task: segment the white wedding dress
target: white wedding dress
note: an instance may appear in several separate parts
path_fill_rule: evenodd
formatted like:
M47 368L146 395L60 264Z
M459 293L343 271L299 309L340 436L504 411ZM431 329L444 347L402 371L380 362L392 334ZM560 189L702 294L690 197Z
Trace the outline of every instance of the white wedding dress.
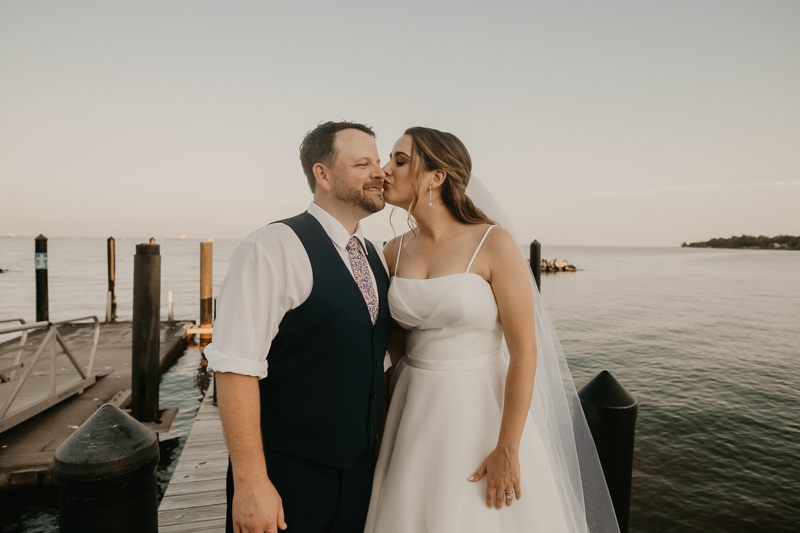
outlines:
M564 532L569 530L545 448L533 419L529 412L520 446L522 499L499 511L487 508L485 501L486 477L477 483L466 480L478 469L497 443L503 410L505 382L508 365L503 356L502 345L503 339L497 306L491 286L479 275L469 271L488 233L489 227L464 273L429 279L409 279L393 276L388 297L392 317L409 332L406 353L394 371L392 396L375 473L365 533L407 533ZM403 250L401 239L397 263Z

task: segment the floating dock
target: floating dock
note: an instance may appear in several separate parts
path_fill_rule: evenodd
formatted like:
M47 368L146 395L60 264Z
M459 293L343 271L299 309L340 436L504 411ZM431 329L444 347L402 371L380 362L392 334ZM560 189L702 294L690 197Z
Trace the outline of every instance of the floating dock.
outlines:
M94 373L98 375L97 381L80 394L73 395L44 411L0 433L0 490L43 487L52 484L53 459L56 448L68 437L104 403L111 403L123 408L130 397L131 379L131 358L132 322L100 324L100 332L94 364ZM162 322L160 326L160 367L162 371L183 353L187 345L186 332L194 324L183 322ZM88 351L92 342L94 325L89 324L72 324L59 327L59 331L70 350L77 354ZM26 349L35 350L45 334L46 330L36 330L27 337ZM18 339L0 344L0 358L9 357L18 350ZM62 370L59 366L56 370L57 374Z

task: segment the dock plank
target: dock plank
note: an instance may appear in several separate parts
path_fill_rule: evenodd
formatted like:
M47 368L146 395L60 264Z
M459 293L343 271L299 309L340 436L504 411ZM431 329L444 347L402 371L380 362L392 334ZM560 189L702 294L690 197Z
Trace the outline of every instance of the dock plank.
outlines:
M159 509L165 511L170 510L195 508L226 503L226 492L224 486L221 491L218 489L213 491L188 494L174 494L167 500L162 502Z
M226 500L225 488L228 458L228 454L218 408L213 405L213 381L212 381L190 432L185 446L160 505L159 512L159 533L166 533L190 531L196 532L223 531L225 524Z
M226 479L223 477L200 481L178 482L174 483L174 486L170 483L171 497L188 494L197 494L217 491L220 487L220 479Z
M161 528L165 526L186 525L206 522L210 520L222 520L224 531L224 522L227 504L222 504L208 505L208 506L185 509L166 510L159 513L159 531L163 531ZM190 526L187 530L191 531L193 530Z
M199 521L188 523L181 523L160 527L159 532L162 533L171 533L194 532L198 533L215 532L222 532L225 528L225 518L220 519L214 519Z

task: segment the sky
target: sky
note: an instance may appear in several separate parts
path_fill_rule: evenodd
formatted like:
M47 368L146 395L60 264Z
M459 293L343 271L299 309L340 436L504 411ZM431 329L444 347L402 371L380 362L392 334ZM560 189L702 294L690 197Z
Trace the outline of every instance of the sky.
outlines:
M406 127L422 125L456 134L470 150L474 169L512 216L520 241L557 245L664 246L741 234L800 235L800 2L727 0L519 2L419 1L392 2L4 1L0 7L0 233L53 237L139 237L242 238L261 225L302 212L312 199L297 156L303 135L324 120L354 120L372 125L383 162ZM393 236L388 209L364 221L366 236L381 241Z

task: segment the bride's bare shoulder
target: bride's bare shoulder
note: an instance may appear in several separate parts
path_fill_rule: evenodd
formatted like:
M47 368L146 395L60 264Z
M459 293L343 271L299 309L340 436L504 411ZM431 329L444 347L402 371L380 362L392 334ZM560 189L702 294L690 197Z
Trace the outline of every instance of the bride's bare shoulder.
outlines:
M516 242L509 231L499 226L495 225L487 235L486 244L494 246L510 246L516 247Z
M398 236L386 242L382 250L388 266L393 273L401 240L401 236ZM411 232L407 232L407 234L403 235L403 240L407 239Z
M510 232L501 227L497 226L492 229L487 236L483 246L487 252L486 256L490 257L494 261L501 262L511 260L522 259L521 251L517 243Z

